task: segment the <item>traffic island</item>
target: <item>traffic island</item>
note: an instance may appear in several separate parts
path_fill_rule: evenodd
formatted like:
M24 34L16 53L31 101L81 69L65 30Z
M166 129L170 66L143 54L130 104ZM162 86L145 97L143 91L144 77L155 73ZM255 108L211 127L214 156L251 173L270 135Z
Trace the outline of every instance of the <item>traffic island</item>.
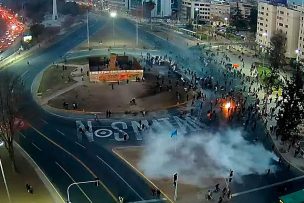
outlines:
M159 59L154 59L154 64L150 64L143 57L121 56L112 54L109 56L105 56L86 58L74 60L72 65L70 61L65 61L65 63L55 65L46 70L41 80L38 92L40 103L57 109L66 110L77 112L103 112L110 111L113 113L133 114L162 110L182 105L196 97L199 93L195 87L185 80L177 73L172 70L170 63ZM83 63L87 60L86 64Z

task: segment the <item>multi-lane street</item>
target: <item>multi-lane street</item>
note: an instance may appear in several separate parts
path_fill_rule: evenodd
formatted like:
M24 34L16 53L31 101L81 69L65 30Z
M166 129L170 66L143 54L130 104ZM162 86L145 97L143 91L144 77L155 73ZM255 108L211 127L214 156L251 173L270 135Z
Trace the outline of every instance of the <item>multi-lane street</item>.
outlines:
M98 176L102 182L98 188L93 184L85 185L71 189L71 201L80 203L89 202L117 202L118 196L123 196L127 202L143 201L153 199L150 186L145 180L111 152L112 146L142 145L145 138L136 128L139 120L156 120L162 125L171 125L178 127L179 123L186 120L179 117L179 112L174 110L159 114L155 113L153 117L142 118L102 119L95 121L93 115L88 114L83 116L58 112L49 112L38 105L34 98L24 101L25 107L21 112L22 117L29 123L29 128L20 133L18 141L37 163L66 200L66 188L73 182L91 180ZM235 203L254 202L264 203L275 202L283 187L287 187L289 192L299 190L304 183L304 174L293 167L288 171L284 165L276 164L276 171L268 176L253 174L242 177L242 183L232 183L234 196L230 201ZM32 53L27 58L8 66L5 70L21 76L24 81L26 89L30 92L38 85L34 83L36 77L49 65L65 57L73 57L101 52L98 50L69 52L70 50L86 39L86 27L83 25L67 35L60 37L56 43L49 47ZM154 54L167 54L175 59L177 63L189 68L204 76L200 68L204 66L199 59L199 50L195 48L189 48L183 36L172 31L169 35L181 44L177 44L173 41L160 38L143 29L139 29L139 37L143 41L158 50L150 52ZM110 33L108 38L101 37L103 41L111 40L112 25L111 20L108 16L98 16L92 14L90 19L90 34L92 35L101 29L106 33ZM122 18L116 18L114 27L130 34L116 37L126 40L135 40L135 25L129 20ZM90 143L84 136L81 141L78 136L77 125L88 125L89 121L92 126L92 133L94 141ZM261 125L256 132L248 132L247 140L253 142L254 137L249 134L265 134ZM129 134L130 138L129 142L122 142L120 128ZM267 150L271 150L271 145L267 137L260 140ZM213 128L198 122L195 127L196 129ZM146 50L131 50L131 52L143 52ZM233 85L239 85L237 79ZM214 77L219 77L215 71Z

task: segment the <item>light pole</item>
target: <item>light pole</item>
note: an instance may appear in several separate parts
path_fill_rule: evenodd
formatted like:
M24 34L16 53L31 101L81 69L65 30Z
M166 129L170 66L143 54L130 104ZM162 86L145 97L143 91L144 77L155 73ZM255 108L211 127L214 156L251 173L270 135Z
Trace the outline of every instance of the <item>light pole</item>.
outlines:
M87 39L88 49L90 49L90 42L89 35L90 37L89 32L89 11L87 8Z
M226 17L225 18L224 17L226 28L228 24L227 21L228 23L228 18Z
M299 58L301 51L298 49L295 50L296 56L296 61L298 65L299 62Z
M139 28L138 18L136 21L136 46L138 46L138 26Z
M266 55L265 48L266 50L267 36L268 35L265 31L262 35L265 37L265 44L263 48L263 46L259 46L262 48L262 52L265 52L264 54L263 57L263 67L264 69L264 64L266 56Z
M198 20L199 8L195 8L196 14L196 30L198 30Z
M110 16L113 20L113 46L115 46L115 35L114 22L115 18L117 15L116 11L112 11L110 14Z
M3 166L1 161L1 157L0 159L0 167L3 178L3 182L4 182L8 198L9 202L11 203L11 199L8 187L6 180L5 174L4 173ZM0 138L0 146L1 148L4 144L4 140L3 142Z
M94 180L90 181L75 182L69 185L67 189L67 203L71 203L70 199L69 190L73 185L78 185L82 184L95 183L98 188L99 184L99 178L95 178Z

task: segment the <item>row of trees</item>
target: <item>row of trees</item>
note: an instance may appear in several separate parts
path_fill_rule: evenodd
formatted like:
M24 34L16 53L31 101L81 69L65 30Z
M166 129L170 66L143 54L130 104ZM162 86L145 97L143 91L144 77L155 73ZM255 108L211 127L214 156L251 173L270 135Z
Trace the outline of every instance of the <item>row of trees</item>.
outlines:
M256 7L252 7L250 13L250 15L246 20L242 13L238 3L237 4L235 11L231 14L231 18L230 21L231 25L235 27L237 31L244 30L248 30L248 28L253 32L255 33L257 28L257 23L258 11Z
M288 81L285 77L285 81L280 84L284 84L282 94L283 101L277 119L277 132L281 137L282 141L290 140L295 141L298 137L300 133L298 127L304 120L304 100L303 77L303 73L301 70L300 63L291 63L293 75ZM277 85L279 78L280 71L287 65L285 56L286 48L286 34L280 31L276 31L273 35L270 40L271 47L269 51L270 74L267 78L267 89L271 92L273 86Z

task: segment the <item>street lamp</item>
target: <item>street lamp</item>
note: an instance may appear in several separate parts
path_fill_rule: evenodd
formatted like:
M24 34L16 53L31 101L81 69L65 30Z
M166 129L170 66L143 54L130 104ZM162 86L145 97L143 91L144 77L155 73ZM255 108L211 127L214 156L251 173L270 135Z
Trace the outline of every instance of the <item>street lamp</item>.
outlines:
M115 17L116 19L117 13L116 11L112 11L111 13L110 11L110 16L113 20L113 46L115 46L115 35L114 22Z
M295 52L297 54L296 59L297 64L299 62L299 58L301 51L298 49L296 49Z
M228 18L226 17L224 18L226 26L229 24L226 22L228 22Z
M70 198L69 190L71 186L75 185L86 184L91 183L95 183L95 184L98 188L99 184L99 180L100 182L99 178L95 178L94 180L89 181L75 182L69 185L67 189L67 203L71 203Z
M199 12L199 8L195 8L196 14L196 29L198 29L198 20Z
M0 157L0 169L3 177L3 181L6 189L6 191L8 198L9 202L11 203L11 199L7 183L6 178L4 172L2 162ZM1 148L4 144L4 140L3 142L0 138L0 146Z

